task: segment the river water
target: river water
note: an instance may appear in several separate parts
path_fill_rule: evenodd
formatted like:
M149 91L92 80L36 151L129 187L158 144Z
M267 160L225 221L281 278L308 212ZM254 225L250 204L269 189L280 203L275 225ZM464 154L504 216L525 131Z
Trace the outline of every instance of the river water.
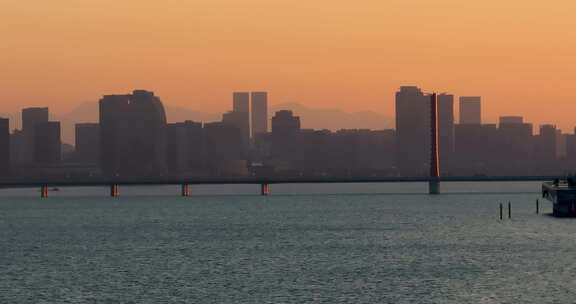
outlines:
M539 197L540 183L443 183L445 195L426 196L426 184L407 184L307 185L272 185L272 196L260 197L256 186L200 186L192 188L193 197L180 198L178 187L122 188L120 198L106 198L107 188L64 188L45 199L39 199L38 189L0 189L0 303L574 303L576 296L576 220L554 218L548 215L552 205L541 200L541 214L535 214L535 202ZM499 203L512 204L512 219L499 220Z

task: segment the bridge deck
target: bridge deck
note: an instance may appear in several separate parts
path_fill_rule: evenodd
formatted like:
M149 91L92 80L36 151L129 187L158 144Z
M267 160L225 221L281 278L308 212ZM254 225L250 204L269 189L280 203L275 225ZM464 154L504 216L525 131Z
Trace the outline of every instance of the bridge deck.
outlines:
M240 184L292 184L335 183L375 183L426 182L430 181L428 177L352 177L334 178L330 177L324 178L320 177L286 178L274 178L251 177L247 178L206 178L184 179L172 178L162 179L108 179L62 180L0 180L0 188L21 188L47 186L58 187L93 187L115 185L132 185L136 186L157 185L217 185ZM470 177L441 177L440 182L498 182L549 181L559 177L557 176L472 176Z

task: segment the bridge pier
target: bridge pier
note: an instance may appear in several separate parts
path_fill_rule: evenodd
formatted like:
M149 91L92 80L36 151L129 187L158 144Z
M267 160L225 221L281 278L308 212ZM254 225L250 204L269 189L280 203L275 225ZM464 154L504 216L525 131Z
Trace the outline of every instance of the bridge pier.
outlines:
M433 178L429 180L429 194L434 195L440 194L441 190L440 189L440 183L439 179Z
M270 187L271 186L267 183L263 183L262 185L261 183L261 195L263 196L267 196L271 194Z
M188 184L182 184L181 187L181 193L182 197L187 197L191 196L191 193L190 188Z
M40 190L41 194L41 198L47 198L48 196L48 186L46 185L42 185Z
M110 196L113 197L118 197L119 195L119 189L117 184L114 184L110 185Z

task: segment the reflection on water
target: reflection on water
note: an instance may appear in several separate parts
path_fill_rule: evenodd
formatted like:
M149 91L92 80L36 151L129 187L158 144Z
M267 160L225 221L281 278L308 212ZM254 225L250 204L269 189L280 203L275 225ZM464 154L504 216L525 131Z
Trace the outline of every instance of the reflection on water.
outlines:
M425 196L426 184L405 184L311 185L272 185L272 197L257 196L259 186L196 186L190 198L178 197L179 187L122 187L120 198L107 198L107 188L64 188L42 201L36 189L0 189L0 303L390 303L569 303L574 299L576 282L572 258L576 248L576 221L535 214L535 201L538 197L539 183L443 183L445 195ZM498 221L498 204L511 201L513 220ZM542 202L541 208L550 213L550 204Z

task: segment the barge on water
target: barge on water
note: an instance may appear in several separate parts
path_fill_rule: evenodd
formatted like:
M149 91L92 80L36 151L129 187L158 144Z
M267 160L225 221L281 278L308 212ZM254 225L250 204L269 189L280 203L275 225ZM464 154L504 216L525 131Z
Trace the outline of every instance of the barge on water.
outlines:
M553 203L553 215L561 217L576 217L576 180L572 178L568 178L566 181L555 180L552 182L544 182L542 185L542 197L549 200Z

